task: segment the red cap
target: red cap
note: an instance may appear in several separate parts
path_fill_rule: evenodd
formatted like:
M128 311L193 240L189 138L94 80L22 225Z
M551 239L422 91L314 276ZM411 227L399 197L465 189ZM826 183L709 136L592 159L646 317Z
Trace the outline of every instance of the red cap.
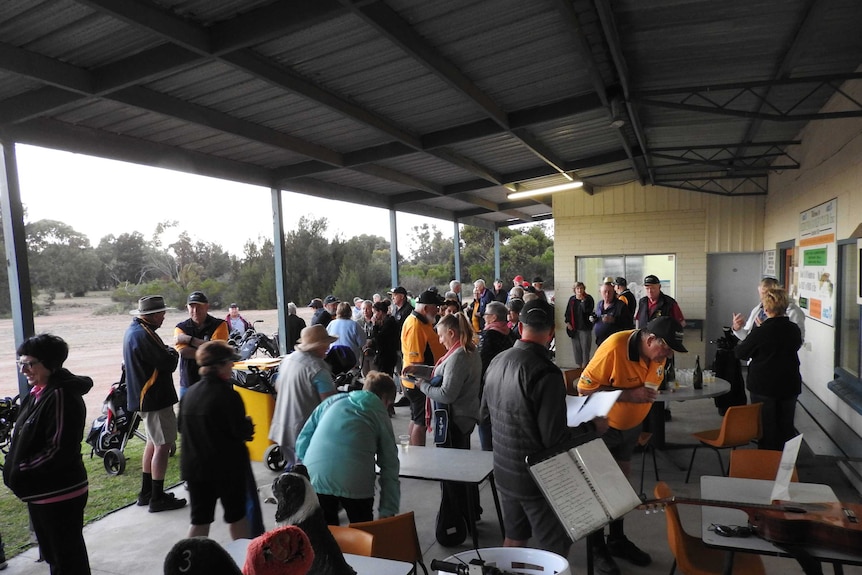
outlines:
M521 285L523 282L524 281L523 277L524 276L518 275L514 277L513 283L517 285Z

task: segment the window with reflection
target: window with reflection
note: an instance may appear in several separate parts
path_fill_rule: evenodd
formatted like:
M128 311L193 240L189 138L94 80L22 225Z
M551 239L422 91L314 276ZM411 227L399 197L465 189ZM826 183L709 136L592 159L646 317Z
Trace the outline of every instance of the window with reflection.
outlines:
M840 242L838 246L839 288L839 299L838 321L836 327L836 366L857 377L860 375L860 307L857 302L857 285L859 270L859 256L856 239L845 242Z
M662 292L675 298L675 254L657 254L653 255L618 255L596 256L579 256L575 258L576 280L584 283L588 292L595 297L604 277L625 277L632 292L639 298L645 296L642 284L644 277L651 274L656 276L660 279Z

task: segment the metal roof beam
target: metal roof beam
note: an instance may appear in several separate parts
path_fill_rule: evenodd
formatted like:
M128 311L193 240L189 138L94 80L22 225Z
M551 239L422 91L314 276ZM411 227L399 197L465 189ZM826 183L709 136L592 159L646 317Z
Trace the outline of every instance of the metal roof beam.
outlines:
M4 128L4 136L15 142L144 165L152 166L248 184L271 188L273 183L271 171L257 166L184 149L173 146L105 132L97 129L81 126L75 126L49 119L38 119Z
M111 99L125 104L224 132L275 147L284 149L334 165L341 165L343 161L340 153L263 126L233 117L215 110L183 101L166 95L142 88L136 87L126 89L111 95Z
M49 57L4 43L0 43L0 67L13 73L36 81L88 95L93 92L93 79L91 74L80 68Z
M114 0L77 0L78 2L89 6L101 13L112 16L138 28L143 28L171 41L203 55L208 55L212 53L212 44L210 34L205 27L188 19L180 17L149 2L131 1L118 2Z
M526 138L512 131L509 116L494 100L485 93L453 63L444 57L412 28L400 15L382 2L370 2L347 0L341 0L343 4L349 7L355 14L404 51L476 105L495 122L521 141L525 146L559 173L565 172L561 162L544 147L535 147L536 142L534 138Z
M346 9L335 0L291 0L287 1L277 1L234 17L227 21L214 23L210 28L212 49L215 54L224 54L280 38L334 18L346 13Z
M423 38L396 12L382 2L368 2L348 0L342 0L342 4L349 8L353 13L419 62L456 90L464 95L498 124L508 129L509 122L507 114L501 108L455 65L443 56Z
M632 85L631 78L620 40L619 30L617 26L610 0L593 0L596 9L608 48L622 88L627 110L635 136L645 159L649 164L649 149L644 128L636 108L630 101L630 95L632 91ZM650 181L654 184L654 175L649 172Z

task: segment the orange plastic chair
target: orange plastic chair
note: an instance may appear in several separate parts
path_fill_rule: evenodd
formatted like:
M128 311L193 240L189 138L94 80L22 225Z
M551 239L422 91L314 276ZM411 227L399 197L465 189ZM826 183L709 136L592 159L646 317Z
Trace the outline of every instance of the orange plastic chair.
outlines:
M372 556L374 535L368 532L362 530L349 527L329 525L329 529L343 553L365 556Z
M414 513L411 511L403 514L368 522L352 523L348 527L371 533L374 537L371 556L376 557L406 562L414 564L409 574L415 574L417 570L417 564L422 567L424 574L428 575L428 569L424 564L415 523Z
M672 575L678 566L680 571L686 575L722 575L724 567L725 552L706 546L700 538L690 535L683 529L679 514L675 505L670 505L665 508L667 527L668 544L674 558L670 573ZM759 575L766 573L760 556L747 553L735 553L732 572L748 575ZM655 486L654 494L657 499L669 498L673 496L673 492L665 482L660 482Z
M761 403L747 405L729 407L724 416L721 428L697 432L692 434L701 444L694 447L685 481L687 484L690 477L698 447L704 446L714 450L718 458L723 476L726 474L719 449L734 449L748 444L761 436Z
M565 382L567 395L578 396L577 383L582 372L583 372L583 368L575 368L571 369L567 369L563 371Z
M731 451L730 458L728 476L733 477L756 479L774 480L777 473L782 455L782 451L772 450L743 449ZM797 471L794 466L791 481L799 482Z

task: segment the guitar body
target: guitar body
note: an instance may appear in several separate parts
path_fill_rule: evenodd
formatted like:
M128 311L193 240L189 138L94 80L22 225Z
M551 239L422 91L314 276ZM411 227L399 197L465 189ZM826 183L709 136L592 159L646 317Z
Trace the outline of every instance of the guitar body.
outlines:
M781 545L821 547L839 551L854 555L862 554L862 505L835 502L825 503L804 504L776 501L775 505L776 509L738 507L748 512L750 525L760 537L766 540Z
M714 500L673 497L644 502L639 508L649 510L672 504L685 504L739 509L747 513L750 525L758 536L779 546L791 546L814 547L837 551L857 556L862 555L862 505L836 502L804 503L776 501L771 504L748 504Z

